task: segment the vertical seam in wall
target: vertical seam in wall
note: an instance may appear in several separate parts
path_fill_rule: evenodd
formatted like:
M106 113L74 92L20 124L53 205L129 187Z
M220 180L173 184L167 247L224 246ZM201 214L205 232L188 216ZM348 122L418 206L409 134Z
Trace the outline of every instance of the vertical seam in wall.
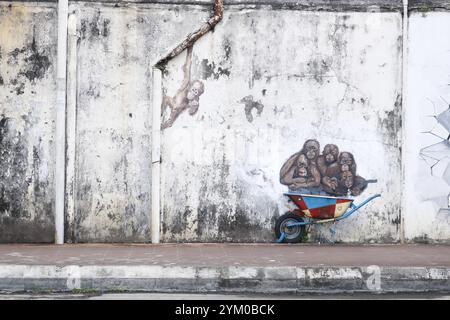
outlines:
M75 91L76 89L75 100L75 118L74 123L75 121L74 127L75 125L74 132L74 162L73 175L74 173L73 182L73 198L74 196L73 205L73 212L74 216L72 230L72 240L75 244L79 238L78 235L78 230L79 222L77 219L78 215L77 214L77 192L76 187L78 186L78 182L77 177L78 177L76 164L78 163L79 155L77 151L79 149L79 145L77 137L78 137L78 115L79 109L78 111L79 91L79 83L80 75L79 77L80 69L78 66L78 49L80 40L77 34L77 40L75 49L76 51L76 62L77 66L76 70Z
M152 211L150 219L151 239L152 243L159 243L160 241L161 219L160 214L161 192L160 187L161 165L160 167L161 159L161 115L162 93L162 72L158 68L152 67L152 135L151 142L152 146L151 163L151 209Z
M67 57L67 78L66 95L67 99L66 112L66 193L65 191L66 200L65 223L67 223L65 230L69 233L65 235L65 239L74 242L75 212L75 184L77 156L76 148L77 116L78 69L77 64L77 50L78 42L76 30L76 17L75 13L71 13L68 17Z
M67 76L66 72L67 60L67 36L68 0L58 0L57 51L57 75L56 112L55 135L55 179L54 183L55 187L55 244L64 244L64 230L65 208L65 185L66 143L66 131L66 106L67 90L66 86Z
M402 148L401 157L401 192L400 215L400 241L403 245L405 242L405 228L404 224L405 208L405 172L405 141L406 137L405 126L406 121L405 120L407 93L407 70L408 48L408 0L403 0L402 32L402 71L401 88L402 92L401 115L402 122L401 127L401 144Z

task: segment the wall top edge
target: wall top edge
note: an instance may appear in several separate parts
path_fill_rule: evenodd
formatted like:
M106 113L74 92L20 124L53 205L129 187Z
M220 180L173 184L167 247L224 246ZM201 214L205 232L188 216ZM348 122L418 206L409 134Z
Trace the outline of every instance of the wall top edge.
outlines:
M383 12L390 11L402 11L403 7L402 0L224 0L225 8L228 6L248 6L255 9L262 7L268 7L274 9L296 10L315 11L359 11L366 12L379 11ZM69 0L69 2L100 3L114 4L117 6L125 6L131 4L155 4L178 5L189 5L212 6L215 0ZM408 0L408 11L413 12L444 11L450 10L450 0ZM0 0L0 3L15 3L19 2L36 3L55 3L59 0Z
M408 11L417 12L439 11L445 11L450 10L450 0L409 0L408 9Z
M255 9L262 7L267 7L273 9L319 11L335 11L339 12L352 11L374 12L401 11L403 7L402 0L224 0L225 10L227 6L248 6ZM69 2L102 3L114 4L117 6L125 6L129 4L156 4L179 5L193 5L212 6L215 0L69 0ZM57 2L57 0L39 0L35 1L27 0L18 0L12 1L0 0L0 2L28 2L32 3Z

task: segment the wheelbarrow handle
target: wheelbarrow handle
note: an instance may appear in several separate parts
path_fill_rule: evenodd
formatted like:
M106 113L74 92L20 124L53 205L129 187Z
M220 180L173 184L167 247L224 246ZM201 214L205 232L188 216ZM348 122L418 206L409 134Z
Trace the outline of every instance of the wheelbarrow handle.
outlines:
M365 205L369 202L378 197L381 197L381 194L376 194L368 198L358 205L354 205L352 202L352 209L340 217L336 219L336 221L341 220L349 216L359 209Z

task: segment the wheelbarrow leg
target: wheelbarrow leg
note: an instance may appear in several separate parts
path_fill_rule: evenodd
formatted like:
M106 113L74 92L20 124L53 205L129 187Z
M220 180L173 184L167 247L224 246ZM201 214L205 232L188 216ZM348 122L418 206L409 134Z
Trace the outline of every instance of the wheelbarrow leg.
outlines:
M281 243L285 240L286 236L284 232L282 232L279 239L278 238L277 243Z
M333 222L333 223L330 229L331 235L331 243L334 244L335 244L336 236L336 222Z

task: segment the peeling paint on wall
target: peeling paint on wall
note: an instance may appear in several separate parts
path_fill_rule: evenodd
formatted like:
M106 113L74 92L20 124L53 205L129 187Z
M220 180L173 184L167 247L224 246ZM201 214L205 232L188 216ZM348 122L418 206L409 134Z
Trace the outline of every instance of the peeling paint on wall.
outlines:
M54 191L53 182L54 160L53 142L54 128L54 110L56 95L55 66L56 58L56 4L40 4L28 5L21 3L0 3L0 29L2 33L0 40L0 186L0 242L54 242Z
M28 161L27 143L21 133L16 130L12 118L2 117L0 120L0 167L2 168L0 174L1 187L0 192L0 213L9 215L13 218L19 218L21 217L25 219L30 218L30 215L25 207L28 186L26 174Z
M107 38L110 33L110 27L111 19L102 17L100 9L97 9L92 19L85 19L81 20L80 25L80 38L83 40L94 41L100 38Z

